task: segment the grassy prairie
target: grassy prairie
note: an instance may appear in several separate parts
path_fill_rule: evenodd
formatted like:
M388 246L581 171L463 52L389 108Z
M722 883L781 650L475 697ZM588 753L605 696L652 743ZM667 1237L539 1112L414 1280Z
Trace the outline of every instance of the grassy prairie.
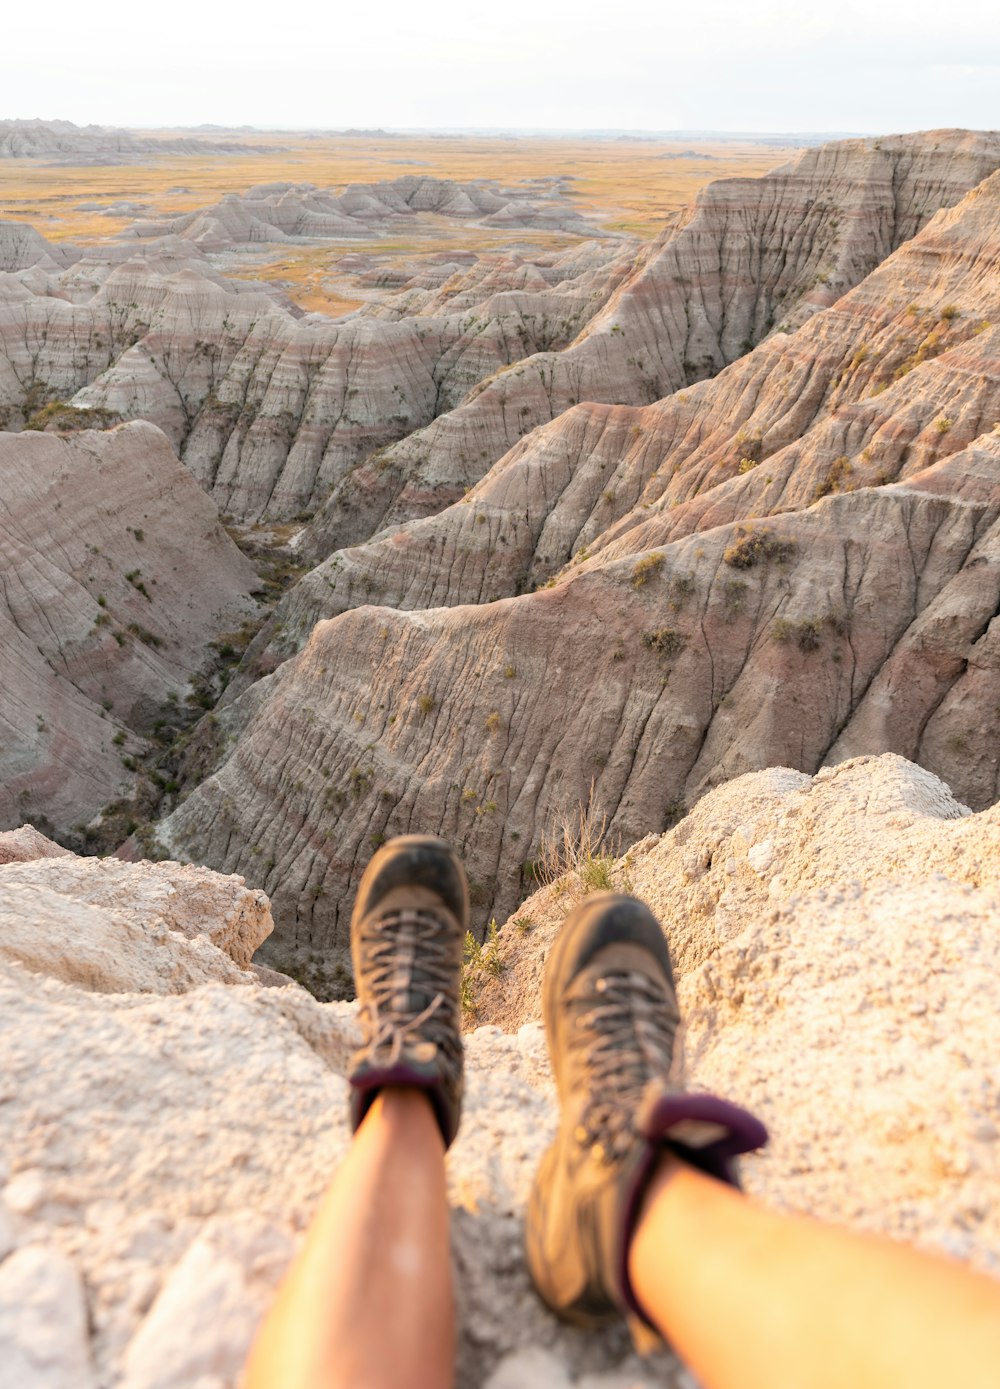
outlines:
M788 160L792 151L740 142L664 142L408 136L379 138L359 137L254 136L248 142L274 145L274 153L153 159L135 166L60 166L25 160L0 160L0 216L30 222L52 240L99 241L124 229L133 219L77 210L80 203L107 205L123 200L149 205L145 216L171 216L216 202L222 195L267 182L309 182L323 188L423 174L459 180L488 177L513 188L534 177L570 176L572 200L581 213L607 229L650 238L708 182L718 178L760 175ZM571 244L576 238L558 233L501 234L441 218L421 219L411 241L325 243L321 246L276 247L273 259L256 258L233 267L233 274L282 283L304 308L341 313L357 304L335 274L330 284L325 281L344 252L368 249L382 254L424 254L456 247L478 250L498 249L515 242L545 249ZM712 158L687 157L686 150Z

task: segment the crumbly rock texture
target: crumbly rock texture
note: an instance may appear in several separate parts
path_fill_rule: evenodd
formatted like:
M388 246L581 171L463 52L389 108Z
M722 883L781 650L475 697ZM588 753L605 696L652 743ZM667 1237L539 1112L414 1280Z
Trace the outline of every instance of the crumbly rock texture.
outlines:
M212 663L213 644L254 616L258 608L250 595L259 582L253 567L222 528L215 508L154 425L137 421L108 431L86 430L71 434L0 432L0 646L4 657L0 686L0 829L9 830L29 816L61 833L87 822L106 804L135 790L136 758L149 750L157 720L189 695L191 679Z
M294 983L263 988L248 961L272 923L264 895L203 869L43 856L0 866L0 1364L14 1366L17 1389L224 1389L235 1384L253 1332L347 1143L344 1070L356 1039L353 1004L319 1003ZM751 774L713 791L671 832L644 841L612 868L615 880L646 899L663 920L678 969L689 1081L748 1105L771 1126L771 1149L744 1165L745 1185L758 1199L941 1249L1000 1275L1000 1097L994 1061L1000 1047L1000 810L971 813L933 775L895 756L856 759L812 777L779 768ZM478 1026L466 1035L468 1091L462 1129L448 1161L460 1322L459 1383L463 1386L628 1389L691 1383L670 1357L641 1366L621 1333L587 1336L556 1324L532 1295L521 1255L521 1220L535 1165L555 1126L554 1097L538 1015L538 975L547 947L583 885L573 877L532 897L499 932L500 974L478 987Z

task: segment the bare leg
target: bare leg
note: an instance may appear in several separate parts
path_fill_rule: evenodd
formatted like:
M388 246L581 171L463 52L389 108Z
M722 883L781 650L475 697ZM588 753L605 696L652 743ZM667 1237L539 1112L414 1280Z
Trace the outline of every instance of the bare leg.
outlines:
M823 1225L807 1218L769 1212L730 1188L671 1158L664 1158L648 1194L630 1247L629 1275L639 1301L707 1389L892 1389L935 1389L957 1383L965 1389L995 1389L1000 1368L1000 1283L943 1259L930 1258L902 1245Z
M453 1383L454 1321L443 1140L427 1097L417 1089L392 1088L381 1091L362 1123L321 1204L303 1248L293 1264L258 1335L247 1366L243 1389L447 1389Z

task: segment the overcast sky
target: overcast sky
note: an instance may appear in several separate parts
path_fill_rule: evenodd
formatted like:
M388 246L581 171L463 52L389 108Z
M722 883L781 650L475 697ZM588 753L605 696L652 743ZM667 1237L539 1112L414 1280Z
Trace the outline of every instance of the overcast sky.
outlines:
M5 8L0 117L42 117L127 125L248 124L273 127L468 126L884 133L941 126L1000 127L1000 3L996 0L851 0L808 13L804 0L469 0L343 0L221 4L216 0L104 0L99 4L52 0L37 8L20 0Z

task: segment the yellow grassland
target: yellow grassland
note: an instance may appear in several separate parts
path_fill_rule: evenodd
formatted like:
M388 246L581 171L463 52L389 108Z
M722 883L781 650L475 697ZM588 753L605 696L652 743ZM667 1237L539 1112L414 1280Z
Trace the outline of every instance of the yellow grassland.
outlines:
M653 236L709 182L717 178L760 175L791 158L791 150L738 142L629 142L540 139L419 137L347 138L254 137L248 143L274 145L274 152L224 156L166 157L131 166L59 166L24 160L0 160L0 216L30 223L52 240L73 240L85 245L112 236L134 220L75 210L79 203L113 204L121 199L150 205L149 217L172 216L210 204L225 194L269 182L310 182L323 189L418 174L461 180L486 177L512 187L536 177L571 176L571 199L580 212L602 227L646 238ZM233 274L282 284L302 307L339 315L362 302L350 293L350 278L336 274L336 262L346 251L362 251L390 257L463 248L486 252L519 243L552 250L574 243L574 237L558 233L502 233L442 218L420 219L409 238L274 247L274 257L254 257L226 268ZM710 159L662 157L691 149L714 156ZM190 191L169 193L177 185Z

